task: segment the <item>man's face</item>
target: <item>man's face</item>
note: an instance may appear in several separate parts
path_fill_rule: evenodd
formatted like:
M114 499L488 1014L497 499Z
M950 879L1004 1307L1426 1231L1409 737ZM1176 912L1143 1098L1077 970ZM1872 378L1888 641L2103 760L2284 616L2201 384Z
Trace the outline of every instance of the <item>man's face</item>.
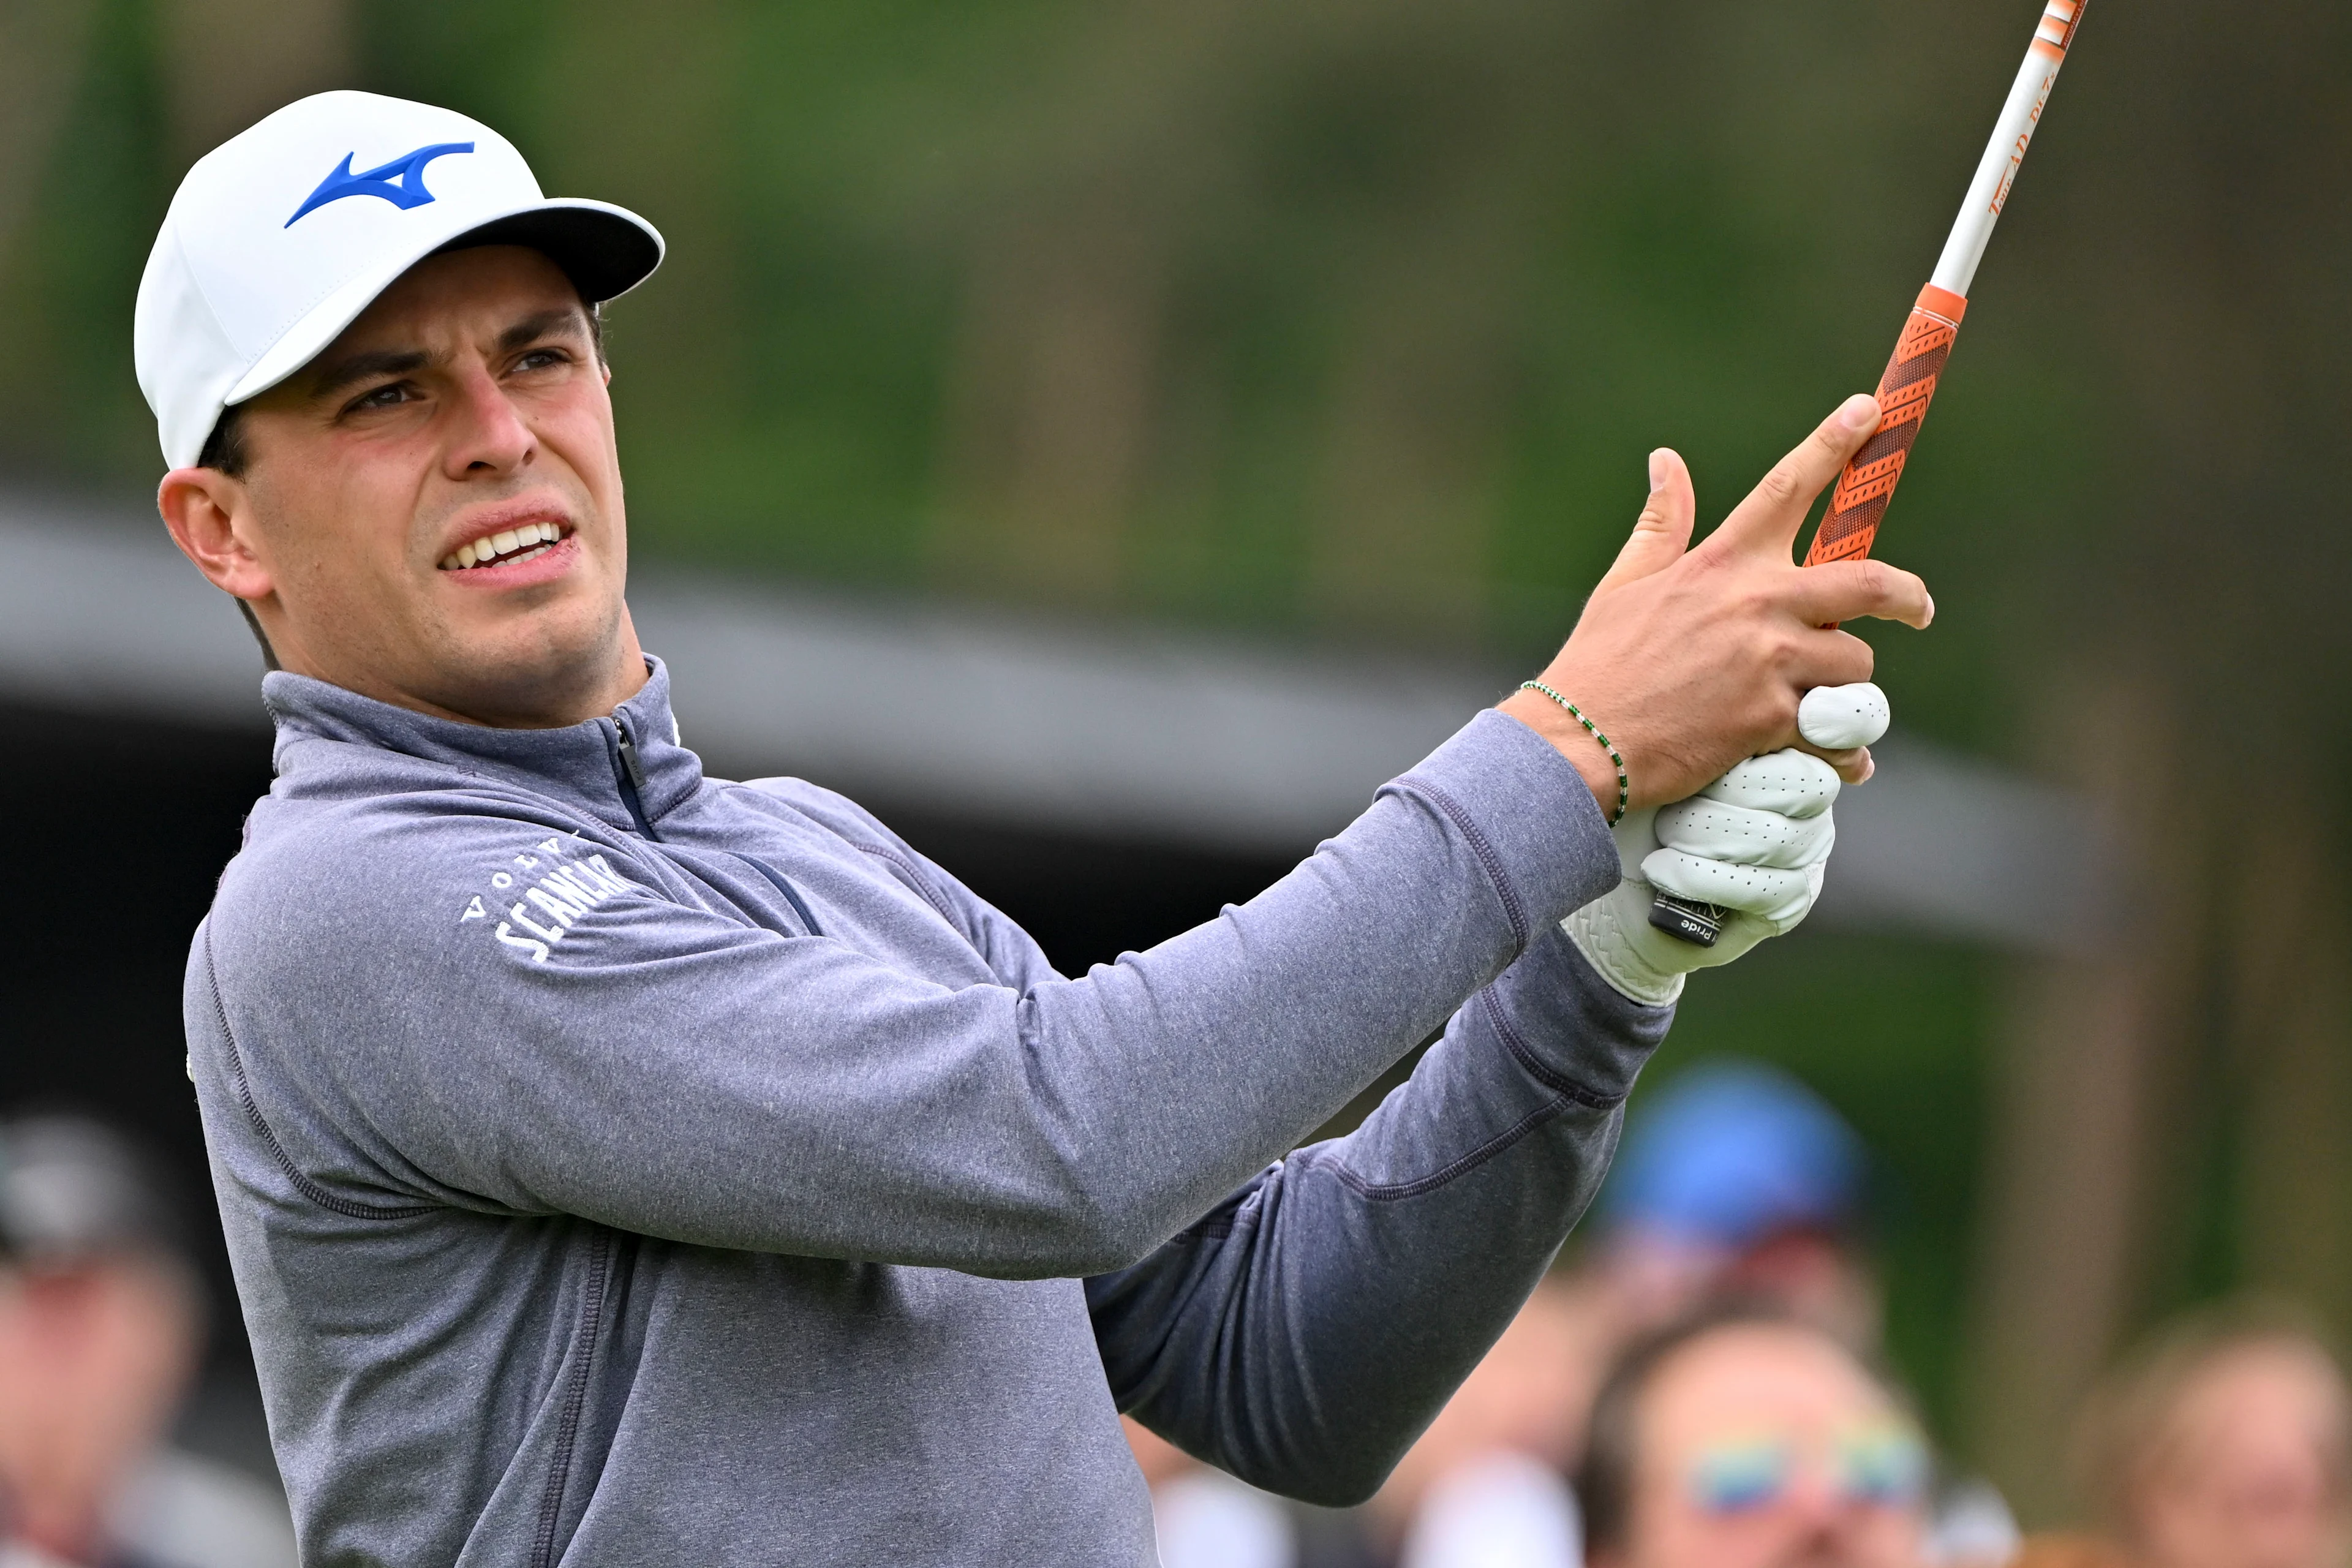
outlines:
M564 274L536 249L491 246L445 253L415 265L297 375L243 405L243 437L249 461L240 482L204 470L178 470L165 480L163 505L175 534L215 580L253 605L284 667L400 705L494 724L572 723L628 697L645 677L623 600L626 562L625 515L611 406L586 309ZM193 473L217 502L236 547L209 561L173 515L173 485Z
M2352 1545L2352 1504L2345 1496L2345 1398L2336 1373L2316 1352L2289 1344L2247 1346L2216 1361L2192 1382L2158 1439L2152 1463L2137 1488L2134 1532L2139 1560L2157 1568L2338 1568Z
M1655 1373L1638 1413L1639 1451L1622 1568L1908 1568L1919 1561L1926 1456L1913 1429L1850 1357L1814 1332L1769 1325L1741 1324L1709 1332L1675 1353Z
M0 1265L0 1494L7 1502L0 1540L26 1539L77 1562L98 1561L104 1511L165 1424L185 1384L196 1347L194 1303L178 1269L131 1256L97 1259L36 1275Z

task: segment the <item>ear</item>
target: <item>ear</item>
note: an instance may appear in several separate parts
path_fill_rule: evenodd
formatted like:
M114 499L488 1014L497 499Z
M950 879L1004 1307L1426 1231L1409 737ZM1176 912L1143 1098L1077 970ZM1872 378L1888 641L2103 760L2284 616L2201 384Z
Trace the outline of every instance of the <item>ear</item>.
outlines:
M215 468L192 467L172 469L160 483L157 508L175 543L217 587L245 601L268 597L274 591L273 576L253 550L250 497L245 483Z

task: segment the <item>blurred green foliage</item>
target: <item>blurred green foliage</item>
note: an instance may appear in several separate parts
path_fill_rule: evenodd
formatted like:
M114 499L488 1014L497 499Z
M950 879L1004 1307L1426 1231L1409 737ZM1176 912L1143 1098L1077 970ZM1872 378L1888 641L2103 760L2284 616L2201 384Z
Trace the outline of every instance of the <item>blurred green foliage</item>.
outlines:
M553 191L606 196L647 213L672 241L666 269L612 314L636 536L650 555L864 584L928 583L1011 602L1532 657L1556 639L1638 506L1644 450L1668 441L1686 450L1712 518L1842 393L1872 382L1977 150L2020 32L1951 0L1895 13L1848 0L1797 10L1323 1L1288 9L997 4L552 5L538 0L429 0L353 11L360 82L470 110L511 134ZM0 258L0 452L16 470L127 484L154 467L128 361L128 300L177 168L148 5L110 0L23 232ZM1997 250L1968 341L1888 542L1896 557L1934 571L1948 615L1935 639L1896 651L1907 721L1969 740L1987 724L1982 673L2016 604L1987 548L2064 504L2068 368L2034 353L2035 291ZM2037 165L2015 222L2063 174Z

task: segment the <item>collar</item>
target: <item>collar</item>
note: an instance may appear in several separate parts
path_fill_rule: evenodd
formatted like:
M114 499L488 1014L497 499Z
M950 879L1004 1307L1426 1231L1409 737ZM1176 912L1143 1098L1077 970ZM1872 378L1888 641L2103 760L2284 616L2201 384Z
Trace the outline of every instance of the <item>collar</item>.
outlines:
M629 828L634 820L622 793L618 743L625 737L633 745L644 782L639 793L645 816L656 821L696 794L703 779L700 758L679 742L665 663L648 654L646 684L609 716L552 729L495 728L438 718L371 699L312 678L278 670L264 676L262 696L278 731L272 763L281 776L299 769L294 752L302 740L320 739L368 747L518 782L533 790L584 804L613 826Z

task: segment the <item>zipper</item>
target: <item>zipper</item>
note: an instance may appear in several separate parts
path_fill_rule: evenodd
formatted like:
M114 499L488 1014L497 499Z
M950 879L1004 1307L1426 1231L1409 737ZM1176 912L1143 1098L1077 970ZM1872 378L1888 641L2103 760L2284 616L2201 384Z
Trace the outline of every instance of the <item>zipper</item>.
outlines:
M587 1397L591 1369L602 1338L612 1251L612 1234L599 1226L593 1233L582 1304L572 1337L572 1362L567 1377L531 1561L534 1568L551 1568L558 1553L556 1538Z
M646 782L635 742L621 717L616 713L611 721L616 740L614 760L616 786L638 833L647 839L658 842L660 837L652 826L644 808L643 796Z
M778 889L799 917L810 936L822 937L824 933L794 885L783 874L753 857L732 852L736 858L751 867Z
M611 721L614 737L614 760L616 786L639 835L651 841L663 841L649 821L642 802L647 781L633 738L622 716L616 711ZM756 869L778 889L802 921L809 935L821 937L824 934L800 892L782 874L751 857L737 856Z

